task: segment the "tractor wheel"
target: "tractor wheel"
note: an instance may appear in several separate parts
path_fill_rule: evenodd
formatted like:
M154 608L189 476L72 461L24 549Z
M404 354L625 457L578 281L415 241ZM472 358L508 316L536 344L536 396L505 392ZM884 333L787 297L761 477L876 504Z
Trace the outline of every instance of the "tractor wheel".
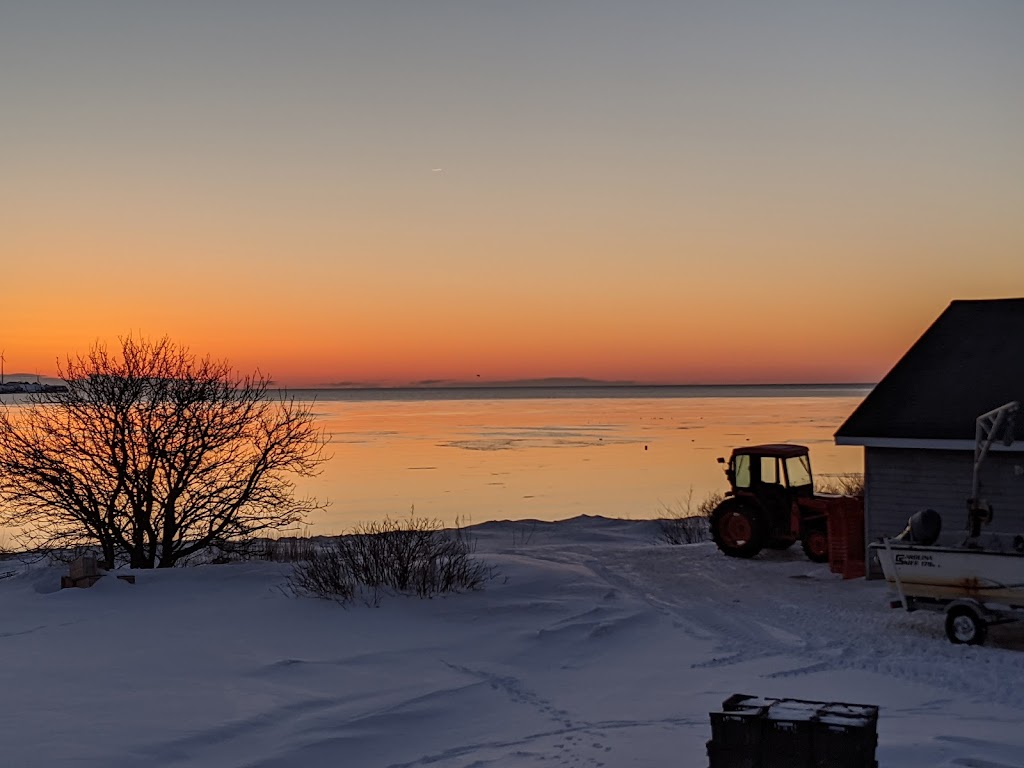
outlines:
M945 624L945 631L950 642L957 644L979 645L984 643L987 633L987 625L974 610L964 604L952 608L947 612Z
M733 557L750 558L759 553L764 544L765 535L762 521L757 511L749 506L731 501L719 505L710 515L710 525L712 537L719 549L725 554Z
M795 543L795 539L785 539L775 538L768 541L765 546L766 548L778 551L783 551L788 549Z
M810 561L819 563L828 562L829 558L829 549L827 531L823 528L815 527L804 531L802 537L802 549Z

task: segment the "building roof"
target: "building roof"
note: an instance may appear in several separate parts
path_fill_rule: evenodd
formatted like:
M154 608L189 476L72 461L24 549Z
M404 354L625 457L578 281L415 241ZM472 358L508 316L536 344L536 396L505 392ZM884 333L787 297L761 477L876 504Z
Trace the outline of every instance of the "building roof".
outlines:
M838 444L885 446L908 441L930 441L933 448L966 447L952 442L969 441L973 445L977 417L1014 400L1024 403L1024 298L992 300L953 301L875 387L834 435ZM1024 435L1024 426L1018 418L1015 449L1019 451Z

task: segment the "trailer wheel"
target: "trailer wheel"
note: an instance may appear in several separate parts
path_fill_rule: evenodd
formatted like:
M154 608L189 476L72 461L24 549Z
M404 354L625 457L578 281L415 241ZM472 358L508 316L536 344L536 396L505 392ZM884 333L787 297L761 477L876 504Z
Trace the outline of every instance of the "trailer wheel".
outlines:
M987 626L985 622L971 607L960 605L952 608L946 613L945 630L950 643L958 644L979 645L985 642L987 631Z

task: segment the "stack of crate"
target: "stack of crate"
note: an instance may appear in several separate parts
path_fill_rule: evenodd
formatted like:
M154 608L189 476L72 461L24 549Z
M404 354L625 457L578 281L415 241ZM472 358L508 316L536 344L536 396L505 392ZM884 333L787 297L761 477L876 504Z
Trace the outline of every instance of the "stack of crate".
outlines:
M706 744L711 768L878 768L874 756L877 743L878 706L841 703L758 697L736 693L724 701L721 712L711 712L712 740Z
M827 532L829 544L829 562L831 572L841 574L844 579L865 577L866 569L866 552L863 501L850 497L843 497L829 509L827 517Z
M72 561L69 565L69 575L61 578L61 588L75 587L84 588L93 586L103 575L99 568L98 561L94 555L83 555Z

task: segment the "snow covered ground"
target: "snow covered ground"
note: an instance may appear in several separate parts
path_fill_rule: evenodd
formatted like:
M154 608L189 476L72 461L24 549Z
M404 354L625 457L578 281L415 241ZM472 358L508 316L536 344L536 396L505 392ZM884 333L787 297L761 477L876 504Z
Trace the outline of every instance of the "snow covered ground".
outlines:
M484 591L431 600L387 596L378 608L291 597L285 589L289 565L248 563L140 573L134 586L107 577L91 589L57 591L60 569L34 568L0 579L0 764L7 766L407 767L420 766L707 766L705 743L710 737L708 713L734 692L880 705L878 758L881 768L1002 768L1024 764L1024 626L995 627L985 647L952 646L943 635L941 615L890 610L884 583L841 580L795 550L744 561L725 558L709 544L675 547L655 543L655 523L583 517L557 523L503 522L476 526L478 550L499 572ZM20 566L0 562L0 575Z

